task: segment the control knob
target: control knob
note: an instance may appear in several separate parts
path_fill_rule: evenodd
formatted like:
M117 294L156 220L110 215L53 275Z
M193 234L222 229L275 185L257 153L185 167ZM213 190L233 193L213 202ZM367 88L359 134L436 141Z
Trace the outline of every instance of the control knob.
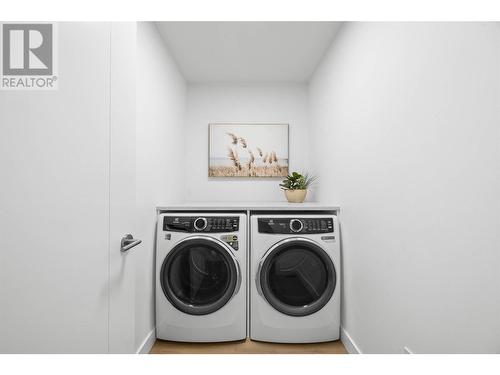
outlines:
M197 218L194 222L194 228L199 231L203 231L207 226L207 219L205 218L199 217L201 218Z
M298 219L292 219L290 222L290 229L291 231L296 233L301 231L303 228L303 223Z

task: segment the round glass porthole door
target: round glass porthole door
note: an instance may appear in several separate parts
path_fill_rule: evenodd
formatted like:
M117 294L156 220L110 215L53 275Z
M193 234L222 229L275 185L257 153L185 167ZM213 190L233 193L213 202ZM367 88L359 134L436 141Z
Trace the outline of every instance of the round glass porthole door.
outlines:
M304 316L312 314L324 307L332 297L336 284L336 271L332 261L326 252L312 241L304 239L285 240L267 253L260 266L258 277L262 294L275 309L285 314L293 316Z
M161 286L165 295L172 305L182 312L193 315L203 315L212 313L220 309L231 299L237 288L239 275L237 263L230 252L219 241L208 238L193 238L182 241L172 249L163 262L160 275Z

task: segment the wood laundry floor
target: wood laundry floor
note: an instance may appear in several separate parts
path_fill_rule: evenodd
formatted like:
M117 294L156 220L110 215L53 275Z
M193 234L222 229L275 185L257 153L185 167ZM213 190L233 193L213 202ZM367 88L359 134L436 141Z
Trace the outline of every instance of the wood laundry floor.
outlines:
M150 354L348 354L345 348L340 340L331 342L304 344L291 344L271 343L252 341L248 339L240 341L217 343L189 343L157 340L151 349Z

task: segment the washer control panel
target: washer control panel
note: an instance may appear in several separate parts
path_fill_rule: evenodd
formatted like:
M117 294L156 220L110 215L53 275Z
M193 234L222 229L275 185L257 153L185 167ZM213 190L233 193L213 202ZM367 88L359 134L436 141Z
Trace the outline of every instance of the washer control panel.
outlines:
M334 226L332 217L318 218L311 218L303 217L301 218L258 218L258 229L259 233L288 234L307 234L330 233L334 233Z
M210 233L233 232L239 230L239 217L235 216L194 216L190 217L184 216L164 216L163 229L164 231L179 232L186 232L190 233L199 232Z

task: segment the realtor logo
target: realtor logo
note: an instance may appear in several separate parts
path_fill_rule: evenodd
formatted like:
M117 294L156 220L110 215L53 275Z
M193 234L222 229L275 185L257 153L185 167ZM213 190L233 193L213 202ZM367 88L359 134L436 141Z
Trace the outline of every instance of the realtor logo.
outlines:
M54 24L46 23L35 24L27 23L18 23L14 24L4 23L1 28L2 55L1 62L2 63L1 70L2 75L0 88L8 90L52 90L57 88L57 76L55 71L56 33L56 29Z

